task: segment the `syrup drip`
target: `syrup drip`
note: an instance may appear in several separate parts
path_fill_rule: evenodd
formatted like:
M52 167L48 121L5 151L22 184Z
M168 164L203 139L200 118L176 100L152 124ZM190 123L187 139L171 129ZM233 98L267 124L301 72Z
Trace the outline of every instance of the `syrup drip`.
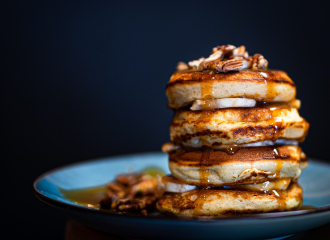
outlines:
M281 170L283 166L283 161L281 160L276 160L274 162L275 166L275 170L274 172L275 172L273 176L275 178L280 178L280 176ZM273 153L273 159L276 159L280 157L280 155L277 149L278 148L273 148L272 155Z
M266 88L266 92L265 97L267 101L273 101L277 95L276 90L277 92L277 84L271 83L273 84L268 84L267 78L268 80L269 76L267 72L258 72L264 77L264 81Z
M214 108L211 107L213 104L212 100L214 99L206 99L204 100L200 100L201 107L202 106L204 107L201 109L206 109L210 110Z
M283 161L277 160L275 163L275 172L274 177L280 178L281 168L282 170L283 165Z
M284 211L286 208L286 202L284 197L283 196L282 192L279 190L272 190L272 191L276 198L277 202L279 206L279 211Z
M272 112L272 114L271 119L267 122L269 122L269 126L273 126L274 130L271 139L274 142L280 137L283 124L283 121L281 117L280 119L281 113L281 107L275 104L274 107L269 107L269 108ZM268 84L267 80L268 76L269 75L265 72L260 72L260 73L264 78L264 80L266 88L266 92L265 97L267 101L273 101L277 95L276 93L277 89L277 85L275 84ZM290 107L288 104L288 108Z
M201 86L201 97L202 99L213 98L213 84L210 82L206 82L208 83L202 83Z
M276 107L271 107L269 108L271 111L271 119L269 120L268 121L269 126L273 126L274 129L273 130L272 135L270 141L271 139L274 143L280 136L281 138L281 132L283 124L283 120L281 117L281 113L282 115L281 109Z
M242 147L241 147L238 145L234 145L230 146L222 150L225 152L229 155L233 155L239 151Z
M205 203L206 199L206 192L209 187L207 186L209 182L209 170L207 166L209 165L209 161L210 153L213 151L210 149L206 149L202 151L202 154L200 160L199 174L200 176L200 187L198 191L197 192L197 198L194 203L194 210L196 215L201 215L203 212L203 204Z

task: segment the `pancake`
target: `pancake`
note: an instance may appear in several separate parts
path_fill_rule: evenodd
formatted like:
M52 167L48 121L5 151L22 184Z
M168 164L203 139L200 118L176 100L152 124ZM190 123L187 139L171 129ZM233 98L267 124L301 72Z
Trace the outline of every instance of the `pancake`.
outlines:
M255 108L231 108L199 111L183 110L177 111L170 125L170 136L173 143L187 147L192 147L199 148L205 146L217 149L220 145L237 144L245 144L268 140L276 141L278 138L291 139L303 141L308 132L309 126L308 122L299 116L298 109L289 107L288 108L274 107L257 107Z
M166 94L168 98L168 105L170 108L177 109L190 104L197 99L215 99L241 97L254 99L258 101L273 102L287 102L293 100L296 94L296 88L294 83L289 77L286 72L278 70L260 70L255 71L253 70L243 70L224 73L209 71L195 72L197 71L183 71L173 73L166 87Z
M165 193L157 203L158 210L163 213L170 213L182 217L207 216L236 216L254 213L260 213L278 211L293 210L299 208L302 204L302 189L297 183L292 183L287 190L280 190L267 192L232 190L216 190L212 189L202 190L194 190L182 193Z
M272 147L264 147L244 148L238 149L235 154L229 154L224 151L213 151L208 149L204 150L186 152L181 150L169 154L169 169L174 177L187 183L193 185L221 186L238 185L242 184L259 183L284 178L290 178L296 182L300 176L302 169L307 168L307 160L306 156L298 146L274 146Z

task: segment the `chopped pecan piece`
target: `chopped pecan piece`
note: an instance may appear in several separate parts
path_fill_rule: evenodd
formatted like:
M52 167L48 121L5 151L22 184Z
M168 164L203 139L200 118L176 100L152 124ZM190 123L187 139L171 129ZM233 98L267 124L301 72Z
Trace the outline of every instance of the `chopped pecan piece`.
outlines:
M220 72L226 72L230 71L239 70L241 67L242 69L243 64L242 60L237 59L233 58L235 59L232 59L224 61L220 61L217 63L216 70Z
M205 67L205 63L208 62L219 60L222 60L223 52L220 50L216 50L218 51L213 52L209 57L204 60L204 65Z
M133 174L121 174L117 176L116 181L123 184L123 185L127 186L131 186L140 182L144 179L142 179L142 174L135 174L131 173Z
M147 212L148 214L147 209L154 209L157 201L162 195L163 191L157 189L157 182L155 178L148 175L138 174L130 173L132 174L121 174L117 176L116 181L108 184L107 189L107 194L100 202L101 208L106 209L111 209L117 211L139 211L146 216ZM143 213L140 211L144 209Z
M232 53L235 48L235 46L231 45L221 45L223 46L218 46L214 48L213 47L212 54L217 51L219 50L222 51L224 58L227 55L232 55Z
M220 61L221 63L221 60L220 60L215 60L217 61L213 61L205 62L204 64L204 68L207 69L216 69L216 68Z
M264 69L268 67L268 62L264 57L263 55L259 54L255 54L252 58L252 69L255 70L260 69Z
M233 56L241 56L245 58L248 58L249 56L248 52L246 50L245 45L244 47L243 45L239 47L234 49L233 52Z
M203 69L204 63L204 59L203 57L197 60L191 61L188 64L189 68L193 70L200 71L204 70Z
M176 69L177 71L181 71L188 70L188 65L187 64L183 62L179 62L177 65Z

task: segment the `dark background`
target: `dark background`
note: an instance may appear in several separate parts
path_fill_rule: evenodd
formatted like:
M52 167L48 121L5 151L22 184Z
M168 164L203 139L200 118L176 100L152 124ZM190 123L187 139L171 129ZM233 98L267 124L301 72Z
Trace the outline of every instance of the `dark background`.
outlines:
M328 139L330 135L329 122L329 55L330 51L328 34L330 21L329 6L320 2L258 1L114 1L12 1L1 4L1 135L3 139L1 169L2 195L2 219L7 219L5 228L15 236L33 237L39 239L61 239L64 232L65 218L38 201L31 193L32 182L37 176L50 169L78 161L111 155L160 150L161 145L169 140L168 127L172 114L166 107L165 86L178 61L188 61L209 55L213 46L226 44L245 45L250 54L262 53L269 62L270 68L286 70L297 86L298 98L302 100L301 115L311 123L310 133L302 146L308 156L328 160Z

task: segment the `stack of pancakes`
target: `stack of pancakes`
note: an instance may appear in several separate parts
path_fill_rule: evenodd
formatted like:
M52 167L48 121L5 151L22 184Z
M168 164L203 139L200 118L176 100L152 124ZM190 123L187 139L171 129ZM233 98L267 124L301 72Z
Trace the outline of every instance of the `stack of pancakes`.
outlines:
M174 214L180 216L218 216L237 215L261 212L293 210L302 206L302 189L297 183L302 170L308 166L307 158L297 143L304 140L308 131L309 125L299 114L300 101L295 98L296 92L295 84L284 71L267 69L268 63L260 53L250 57L243 46L237 48L231 45L215 47L210 57L189 62L188 65L180 62L177 70L171 77L166 88L169 108L176 111L170 127L171 143L164 144L163 151L169 153L169 167L172 175L158 179L158 186L166 192L158 202L157 207L161 212Z

